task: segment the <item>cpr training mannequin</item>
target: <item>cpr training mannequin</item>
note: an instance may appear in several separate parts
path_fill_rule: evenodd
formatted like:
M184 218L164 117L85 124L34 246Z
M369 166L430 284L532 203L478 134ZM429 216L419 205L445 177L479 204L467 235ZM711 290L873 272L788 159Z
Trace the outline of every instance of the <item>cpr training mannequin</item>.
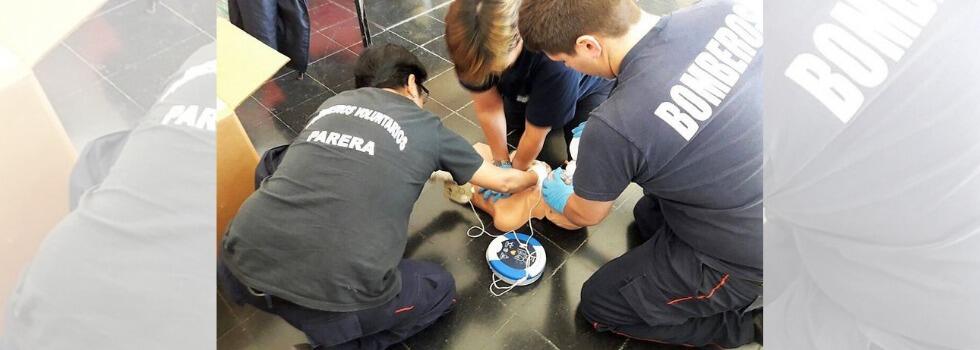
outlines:
M573 224L562 214L554 210L542 199L541 184L547 174L551 173L551 168L545 163L538 161L534 161L530 169L538 174L538 184L523 191L494 201L486 200L482 195L472 195L482 190L478 186L467 184L456 186L447 173L439 172L433 177L445 180L445 195L452 200L461 204L471 201L473 205L492 216L494 227L503 232L508 232L519 228L527 223L529 219L528 215L530 211L530 217L541 219L546 218L556 225L565 229L573 230L581 228ZM474 148L483 158L488 160L493 159L488 145L481 143L475 143ZM570 175L574 170L574 159L566 167L566 173ZM577 146L578 137L573 140L573 145Z

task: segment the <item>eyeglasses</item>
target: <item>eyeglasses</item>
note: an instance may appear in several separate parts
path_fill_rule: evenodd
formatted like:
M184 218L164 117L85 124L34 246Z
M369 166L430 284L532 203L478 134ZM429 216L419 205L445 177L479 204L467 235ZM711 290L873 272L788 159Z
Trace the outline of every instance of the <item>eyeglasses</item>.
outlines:
M422 84L420 83L419 82L418 86L422 94L422 99L424 105L428 100L430 95L430 94L429 90Z

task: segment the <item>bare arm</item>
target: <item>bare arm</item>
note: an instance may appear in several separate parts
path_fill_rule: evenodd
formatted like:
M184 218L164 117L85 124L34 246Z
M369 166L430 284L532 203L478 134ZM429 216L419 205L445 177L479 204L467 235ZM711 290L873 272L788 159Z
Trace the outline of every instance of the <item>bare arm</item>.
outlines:
M564 216L570 221L576 225L581 226L593 226L599 224L609 213L612 207L613 201L609 201L603 202L584 199L574 194L569 197L563 212Z
M506 169L498 167L484 160L484 162L472 177L470 182L482 188L486 188L503 193L516 193L536 184L539 177L533 172L524 171L513 169Z
M534 125L525 121L525 130L520 140L514 157L512 161L512 165L515 169L522 170L527 170L530 166L533 160L540 154L548 134L552 128L548 127L542 127Z
M473 99L475 112L480 125L491 149L493 160L505 161L510 160L506 140L506 120L503 107L503 100L496 88L494 87L489 90L482 92L471 94Z

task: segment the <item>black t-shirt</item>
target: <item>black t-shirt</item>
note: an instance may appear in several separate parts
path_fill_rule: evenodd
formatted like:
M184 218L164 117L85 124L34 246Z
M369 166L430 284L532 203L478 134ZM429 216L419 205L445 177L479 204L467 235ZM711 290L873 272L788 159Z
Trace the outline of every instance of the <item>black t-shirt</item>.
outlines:
M396 267L404 254L410 213L426 181L434 170L447 170L461 183L467 182L484 161L466 140L444 127L437 116L420 108L406 98L382 89L364 88L341 93L327 100L293 142L278 168L242 206L231 224L224 242L223 258L232 272L247 285L306 307L330 311L346 312L374 307L389 301L401 290L401 278Z
M498 77L492 77L484 86L474 86L461 82L462 87L474 92L486 91L495 86L503 98L505 113L509 118L522 118L534 125L542 127L561 128L575 117L577 101L594 93L611 88L613 81L583 74L569 68L562 63L550 60L544 53L522 50L517 60Z
M740 7L734 11L730 1L706 1L663 18L623 59L618 84L606 102L594 111L581 139L574 182L576 195L589 200L610 201L618 197L630 182L638 183L647 195L658 199L667 228L698 251L703 263L739 277L762 280L762 145L761 22Z

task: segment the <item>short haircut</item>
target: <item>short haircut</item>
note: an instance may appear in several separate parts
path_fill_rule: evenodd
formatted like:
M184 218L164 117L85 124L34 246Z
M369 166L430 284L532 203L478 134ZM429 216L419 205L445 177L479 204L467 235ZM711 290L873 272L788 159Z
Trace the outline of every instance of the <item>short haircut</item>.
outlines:
M525 0L521 6L519 28L526 48L533 51L542 51L553 54L561 53L573 55L577 38L583 35L599 35L607 37L618 37L624 35L632 24L638 23L642 10L631 0L580 0L576 1L558 0Z
M409 75L415 74L416 83L420 85L427 79L427 73L424 66L417 57L404 47L388 43L367 48L361 54L356 63L354 72L356 88L366 87L385 88L402 88L407 86Z
M445 35L450 57L455 65L456 72L459 79L468 85L481 86L488 82L492 76L501 74L507 68L507 59L510 52L519 42L520 38L518 30L518 12L521 0L456 0L449 7L445 20L446 26Z

